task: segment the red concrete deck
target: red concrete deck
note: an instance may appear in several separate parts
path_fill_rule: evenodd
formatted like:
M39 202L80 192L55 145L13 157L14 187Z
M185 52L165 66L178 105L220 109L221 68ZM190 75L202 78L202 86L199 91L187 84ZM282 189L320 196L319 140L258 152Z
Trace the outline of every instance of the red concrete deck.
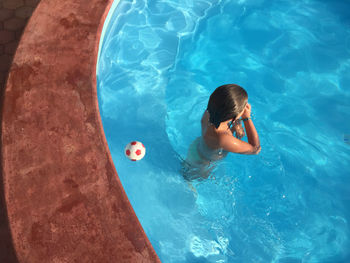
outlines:
M105 137L99 113L96 89L96 76L95 72L99 40L104 20L113 0L92 0L88 1L76 0L42 0L34 12L25 29L15 55L4 91L2 105L1 150L2 177L0 181L0 241L0 262L160 262L141 226L121 184L112 160ZM12 3L24 0L4 0Z

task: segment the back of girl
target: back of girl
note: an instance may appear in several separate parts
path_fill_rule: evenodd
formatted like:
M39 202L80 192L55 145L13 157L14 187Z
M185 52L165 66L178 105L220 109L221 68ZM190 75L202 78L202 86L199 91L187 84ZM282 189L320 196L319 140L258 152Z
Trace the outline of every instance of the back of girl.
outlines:
M251 117L251 106L248 102L248 93L241 87L234 84L227 84L219 87L212 93L209 99L207 108L203 114L201 121L201 135L194 140L189 147L188 153L184 165L186 165L188 170L184 177L189 180L197 178L207 178L212 170L207 168L213 163L226 157L229 152L241 154L258 154L261 150L259 138ZM248 143L240 139L246 135L240 122L243 122L248 139Z

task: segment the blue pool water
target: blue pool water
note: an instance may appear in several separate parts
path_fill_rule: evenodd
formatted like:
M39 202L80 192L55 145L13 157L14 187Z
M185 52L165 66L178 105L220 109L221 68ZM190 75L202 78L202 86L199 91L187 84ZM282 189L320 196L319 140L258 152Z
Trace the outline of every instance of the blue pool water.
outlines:
M162 262L273 262L284 263L317 262L350 262L350 145L345 141L350 132L350 1L331 1L311 0L291 1L263 0L177 0L157 1L121 0L112 13L101 43L97 73L99 106L104 129L117 172L132 205L149 239ZM181 160L185 158L190 144L200 133L200 121L210 95L216 87L228 83L237 83L247 90L253 114L254 123L259 135L262 149L259 155L230 154L216 166L207 180L192 181L198 195L191 190L181 174ZM124 155L124 147L132 140L142 141L147 150L146 155L140 162L130 162Z

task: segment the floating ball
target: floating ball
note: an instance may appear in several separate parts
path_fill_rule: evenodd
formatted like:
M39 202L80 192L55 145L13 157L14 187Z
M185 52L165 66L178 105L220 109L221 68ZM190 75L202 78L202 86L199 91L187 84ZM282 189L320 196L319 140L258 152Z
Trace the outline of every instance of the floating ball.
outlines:
M138 161L142 159L145 156L146 150L145 146L140 142L138 141L133 141L126 145L125 150L125 156L131 160L132 161Z

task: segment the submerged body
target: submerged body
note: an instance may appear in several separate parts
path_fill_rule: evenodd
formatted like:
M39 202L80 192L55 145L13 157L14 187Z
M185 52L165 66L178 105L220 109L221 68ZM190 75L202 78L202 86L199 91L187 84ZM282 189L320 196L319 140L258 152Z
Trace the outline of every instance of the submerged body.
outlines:
M201 135L194 140L189 147L186 159L184 165L186 168L184 175L185 179L208 178L211 172L214 167L215 162L221 160L227 156L228 152L219 146L219 141L220 137L223 133L222 131L216 131L209 121L209 112L206 110L203 115L201 123ZM232 135L232 131L228 128L224 133Z

